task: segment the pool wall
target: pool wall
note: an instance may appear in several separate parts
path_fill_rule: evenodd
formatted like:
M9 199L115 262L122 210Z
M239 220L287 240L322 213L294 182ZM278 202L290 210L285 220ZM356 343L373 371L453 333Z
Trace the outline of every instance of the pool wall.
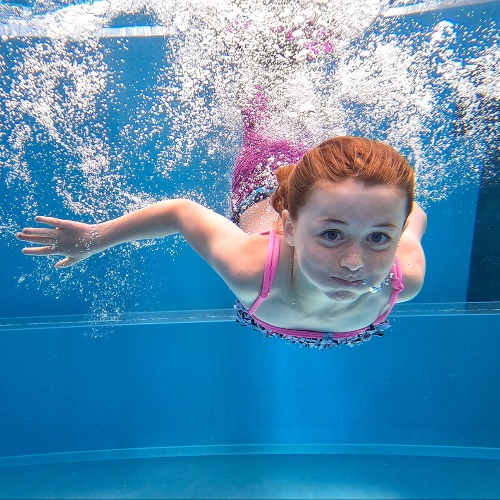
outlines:
M500 448L500 397L495 385L498 373L496 345L499 325L498 309L477 306L476 311L454 316L452 310L435 317L413 315L396 317L387 335L357 347L321 352L297 348L229 323L185 324L117 327L99 339L86 336L82 328L0 331L2 396L0 449L4 457L23 455L153 447L283 444L316 444L411 445L437 447Z

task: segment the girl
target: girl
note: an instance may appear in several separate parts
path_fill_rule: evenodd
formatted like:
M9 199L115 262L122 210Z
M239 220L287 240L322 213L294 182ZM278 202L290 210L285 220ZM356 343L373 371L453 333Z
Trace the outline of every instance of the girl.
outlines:
M222 278L238 299L236 306L238 320L270 336L275 336L309 347L328 348L342 344L352 345L382 334L387 323L385 319L395 303L410 300L421 290L425 273L425 258L420 242L426 227L426 215L414 201L414 174L408 162L397 152L385 144L358 137L334 137L307 151L303 147L263 137L256 129L255 120L266 106L256 97L252 109L244 112L244 141L234 170L232 197L234 222L190 200L180 199L161 201L113 220L93 225L48 217L36 217L36 221L52 228L27 228L17 235L18 239L39 245L22 249L24 254L37 256L64 255L55 268L67 267L115 245L142 239L160 238L179 232Z

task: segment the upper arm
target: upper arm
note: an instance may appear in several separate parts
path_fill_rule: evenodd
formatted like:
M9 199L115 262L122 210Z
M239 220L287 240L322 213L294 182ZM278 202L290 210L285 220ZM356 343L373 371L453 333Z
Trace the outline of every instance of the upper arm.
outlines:
M190 245L224 280L235 293L246 289L249 285L252 286L252 278L256 277L261 281L267 245L265 241L256 242L256 238L246 233L225 217L209 209L189 200L185 200L180 207L178 218L179 230Z
M414 203L413 208L399 242L396 254L398 257L403 277L404 289L399 296L398 302L403 302L414 298L420 291L423 285L426 271L426 261L424 251L421 244L422 237L425 232L427 223L427 216L417 203Z

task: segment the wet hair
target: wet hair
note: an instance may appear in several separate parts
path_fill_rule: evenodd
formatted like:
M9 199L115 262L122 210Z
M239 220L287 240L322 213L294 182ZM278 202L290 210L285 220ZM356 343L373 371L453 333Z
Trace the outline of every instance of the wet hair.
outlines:
M296 220L299 212L306 203L316 183L321 180L337 182L350 178L355 178L360 180L368 186L380 185L395 186L400 187L406 198L406 216L411 212L414 196L414 173L408 161L399 153L391 147L383 143L359 137L342 136L329 139L307 151L297 164L284 165L277 169L276 174L279 186L271 199L271 204L280 215L284 209L289 211L292 220Z

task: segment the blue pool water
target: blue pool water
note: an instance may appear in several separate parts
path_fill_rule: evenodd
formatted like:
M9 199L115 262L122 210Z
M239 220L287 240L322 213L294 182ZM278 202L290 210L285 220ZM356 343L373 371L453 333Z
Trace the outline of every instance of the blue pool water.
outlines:
M2 423L0 481L4 498L116 498L404 498L497 498L500 486L499 420L500 400L494 384L498 374L496 345L499 325L497 310L477 307L472 311L432 310L433 316L414 316L415 312L401 310L393 321L393 331L382 339L374 339L367 345L333 353L286 348L230 323L172 324L116 327L104 340L85 337L80 328L13 331L2 334Z
M233 64L179 52L201 33L206 44L213 33L192 14L191 25L172 34L166 13L155 2L126 11L111 1L108 10L123 10L93 29L105 29L98 40L60 42L40 19L59 8L64 17L83 2L1 3L0 86L1 234L4 250L0 273L0 498L500 498L500 396L497 388L500 322L498 182L498 73L498 1L403 16L375 14L371 24L338 36L352 47L320 69L310 62L311 78L328 106L340 105L344 122L327 122L325 128L369 135L396 143L419 167L417 197L428 213L429 225L424 240L429 276L419 297L395 308L387 335L357 347L317 353L268 338L235 324L232 294L202 260L179 239L114 249L61 273L53 271L52 262L24 257L13 235L40 213L93 221L115 216L164 196L188 196L228 215L231 169L241 137ZM132 26L168 27L170 36L158 36L134 36ZM363 51L370 53L377 71L366 56L365 67L354 64ZM210 86L198 72L199 64L214 78ZM20 35L19 12L28 20ZM323 133L311 119L314 138ZM128 36L112 31L128 25ZM359 87L359 103L348 91ZM93 16L101 2L91 2ZM271 78L266 69L257 77Z

